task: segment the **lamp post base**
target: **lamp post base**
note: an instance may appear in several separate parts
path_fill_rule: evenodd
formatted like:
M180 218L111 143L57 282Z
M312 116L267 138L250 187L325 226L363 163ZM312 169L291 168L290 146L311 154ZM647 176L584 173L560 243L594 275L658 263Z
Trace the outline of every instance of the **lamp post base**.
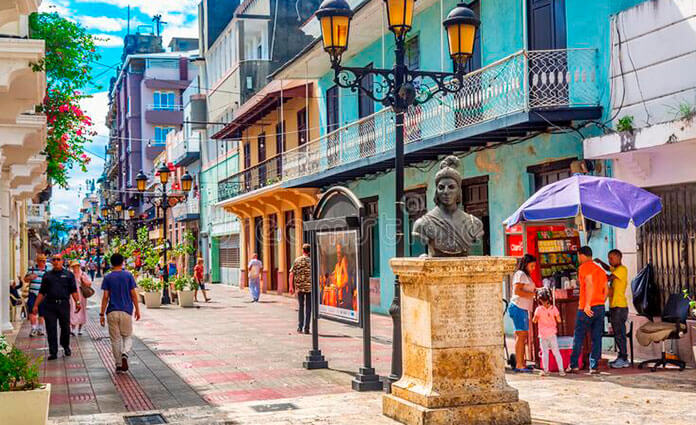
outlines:
M165 282L165 286L163 290L162 300L161 301L162 305L167 305L171 304L171 300L169 294L168 282Z
M382 391L384 387L383 383L380 379L379 375L375 374L374 368L360 368L359 373L352 381L352 390L361 392L372 391Z
M325 359L320 350L310 350L308 355L307 355L306 359L303 363L303 367L308 370L319 369L324 369L328 368L328 363Z

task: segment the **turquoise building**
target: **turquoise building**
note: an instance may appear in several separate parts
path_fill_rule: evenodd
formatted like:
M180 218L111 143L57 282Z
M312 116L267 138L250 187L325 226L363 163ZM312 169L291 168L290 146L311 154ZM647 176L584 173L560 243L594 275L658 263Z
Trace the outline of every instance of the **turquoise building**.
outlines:
M582 139L602 132L609 117L612 86L609 76L612 15L641 1L615 0L488 0L467 2L482 20L461 92L455 95L437 96L425 104L409 108L405 120L405 154L406 255L417 256L425 249L409 237L411 226L418 217L434 206L433 180L441 158L451 153L460 157L465 209L483 219L487 234L474 253L496 255L505 254L503 220L540 187L589 168L599 175L611 175L611 168L603 162L583 162ZM394 195L394 113L361 93L337 87L327 54L318 39L274 75L275 79L316 78L322 136L301 148L310 166L286 171L282 186L327 188L336 184L346 185L365 203L374 223L370 243L373 258L370 266L373 311L387 313L392 300L394 276L387 262L395 255ZM349 47L343 57L343 66L392 68L394 56L394 38L387 27L383 0L351 1L354 14L351 25ZM452 71L442 21L456 3L450 0L417 0L412 29L407 40L406 58L409 69ZM604 226L593 231L590 243L597 256L605 256L613 242L612 230ZM319 37L319 24L315 20L305 24L305 31ZM366 83L377 89L381 84L377 78Z

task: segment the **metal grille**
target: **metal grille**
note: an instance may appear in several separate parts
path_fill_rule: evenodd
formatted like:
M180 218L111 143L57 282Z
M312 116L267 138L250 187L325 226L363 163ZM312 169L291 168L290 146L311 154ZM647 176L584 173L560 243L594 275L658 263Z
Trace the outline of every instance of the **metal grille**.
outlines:
M654 267L656 280L660 290L663 306L670 294L676 294L687 288L693 293L696 289L696 184L684 184L648 189L652 192L661 197L663 206L662 212L639 229L637 233L638 238L639 258L640 268L650 262Z
M153 425L166 424L168 423L164 417L160 414L147 414L149 415L129 416L125 416L124 420L127 425Z

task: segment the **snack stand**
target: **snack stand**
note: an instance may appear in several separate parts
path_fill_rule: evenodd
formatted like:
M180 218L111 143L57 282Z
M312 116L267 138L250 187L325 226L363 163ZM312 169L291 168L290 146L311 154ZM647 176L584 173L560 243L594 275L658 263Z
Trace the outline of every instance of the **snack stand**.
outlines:
M559 346L565 358L570 353L579 300L579 290L577 284L578 251L581 245L579 233L574 221L575 220L556 220L545 222L522 222L510 228L505 228L505 255L518 257L531 253L537 260L532 279L538 289L544 286L552 288L553 300L561 315L561 322L558 328ZM535 363L537 367L541 366L540 346L537 327L532 323L530 318L529 347L533 347L528 358ZM552 370L556 361L551 356ZM584 353L590 353L587 348ZM534 302L534 309L538 305Z

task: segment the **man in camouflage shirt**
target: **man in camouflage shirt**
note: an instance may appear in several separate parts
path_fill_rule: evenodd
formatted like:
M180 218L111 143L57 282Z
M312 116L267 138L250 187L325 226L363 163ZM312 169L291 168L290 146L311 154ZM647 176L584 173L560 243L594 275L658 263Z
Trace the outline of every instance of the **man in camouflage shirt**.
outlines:
M300 257L296 258L290 271L290 286L296 291L299 305L298 320L298 325L297 332L302 333L309 334L310 329L311 307L311 293L312 289L311 280L311 264L309 255L310 251L310 244L304 244L302 248L303 253Z

